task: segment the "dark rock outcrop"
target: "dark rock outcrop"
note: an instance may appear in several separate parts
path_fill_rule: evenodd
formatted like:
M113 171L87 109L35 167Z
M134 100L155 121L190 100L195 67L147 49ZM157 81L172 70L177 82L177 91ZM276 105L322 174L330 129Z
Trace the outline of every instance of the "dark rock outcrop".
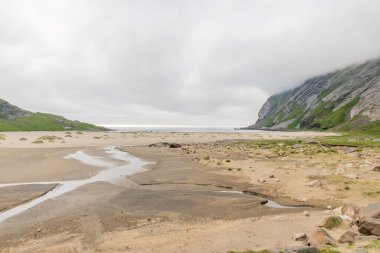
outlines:
M257 122L253 125L247 128L251 129L286 130L309 129L328 129L332 128L337 129L341 128L348 129L358 129L372 122L380 123L380 57L379 59L368 61L362 64L350 66L344 69L306 80L302 85L296 88L270 97L261 108Z

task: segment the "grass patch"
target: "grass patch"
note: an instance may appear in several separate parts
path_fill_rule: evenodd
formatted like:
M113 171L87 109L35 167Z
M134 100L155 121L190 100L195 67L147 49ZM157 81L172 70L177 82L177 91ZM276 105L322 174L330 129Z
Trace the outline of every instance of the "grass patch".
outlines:
M339 251L330 246L331 247L324 247L320 249L319 248L320 253L341 253L341 251Z
M23 137L18 140L22 141L27 141L27 138Z
M31 115L26 117L22 117L10 120L6 119L0 119L0 131L64 131L68 129L75 130L104 130L104 129L91 124L79 122L80 121L72 121L60 116L50 114L40 113L31 113Z
M44 135L46 136L42 136L37 139L38 140L44 141L55 142L57 140L63 140L63 138L53 135Z
M324 227L330 230L341 225L343 222L342 218L341 218L338 216L330 216L332 217L328 217L323 227Z
M267 250L263 250L257 251L251 250L248 250L244 251L229 251L226 253L271 253Z
M380 147L380 142L374 141L376 137L368 134L355 132L347 133L348 132L344 133L340 136L333 136L319 137L317 138L320 143L325 146L338 146L359 147Z
M207 156L202 159L206 160L210 160L210 156Z
M370 250L374 250L379 251L380 249L380 240L375 240L371 241L368 245L364 246L365 249Z
M36 144L42 144L45 142L41 140L36 140L31 143Z
M0 140L5 140L6 139L5 136L6 135L0 134Z
M363 192L363 195L369 197L380 197L380 190L370 190L372 191L367 191Z

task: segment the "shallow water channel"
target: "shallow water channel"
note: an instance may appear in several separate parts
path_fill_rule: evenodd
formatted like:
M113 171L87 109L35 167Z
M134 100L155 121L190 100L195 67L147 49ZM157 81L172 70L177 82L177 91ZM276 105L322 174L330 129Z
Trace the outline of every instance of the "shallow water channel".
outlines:
M55 198L63 194L74 190L81 186L91 183L103 181L113 183L125 178L125 176L144 171L144 166L148 164L140 159L125 152L119 150L114 147L105 148L107 154L110 158L125 162L125 164L117 167L112 161L90 155L81 150L76 152L77 153L67 155L64 159L75 159L83 163L94 166L106 168L91 178L81 180L46 182L12 183L14 184L0 184L0 188L5 187L12 186L36 184L57 184L59 185L42 196L31 201L0 213L0 222L1 222L23 212L49 199Z

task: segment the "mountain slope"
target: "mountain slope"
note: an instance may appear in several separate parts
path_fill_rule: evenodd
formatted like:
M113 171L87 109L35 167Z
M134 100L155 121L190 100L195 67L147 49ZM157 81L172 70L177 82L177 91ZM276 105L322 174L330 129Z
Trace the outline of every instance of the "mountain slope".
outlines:
M43 113L35 113L25 110L19 108L1 99L0 100L0 131L53 131L76 130L82 130L95 131L106 130L105 128L99 127L91 124L68 120L61 116Z
M368 61L359 65L353 65L343 69L307 80L300 86L296 88L270 97L261 108L257 122L253 125L247 129L292 130L315 129L328 130L326 129L343 130L359 130L370 126L372 128L380 124L380 57L379 59Z

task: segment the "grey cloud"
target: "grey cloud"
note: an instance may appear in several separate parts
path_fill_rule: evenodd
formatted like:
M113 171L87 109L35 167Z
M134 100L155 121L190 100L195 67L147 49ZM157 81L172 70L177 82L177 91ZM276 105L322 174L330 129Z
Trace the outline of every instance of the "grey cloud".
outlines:
M225 0L193 1L153 1L57 0L15 1L5 0L0 2L0 69L2 98L27 109L61 114L67 117L96 123L139 124L247 125L255 121L258 110L268 96L300 84L304 79L361 61L380 56L380 17L378 13L380 2L375 0L337 0L306 1L302 0L274 1L229 1Z

